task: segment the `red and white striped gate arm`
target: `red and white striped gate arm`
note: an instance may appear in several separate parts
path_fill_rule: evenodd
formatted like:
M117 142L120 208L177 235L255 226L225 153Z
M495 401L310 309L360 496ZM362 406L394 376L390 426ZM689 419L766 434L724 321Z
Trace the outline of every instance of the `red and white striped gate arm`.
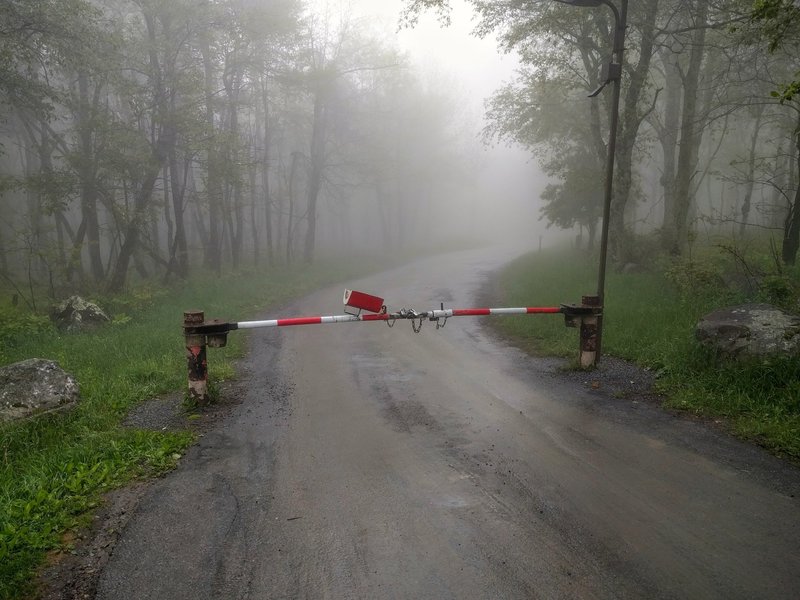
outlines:
M554 314L562 312L561 307L524 307L520 308L484 308L462 309L450 309L429 311L433 318L441 317L460 316L475 316L498 315L527 314Z
M199 404L204 404L208 401L206 347L225 347L229 331L244 329L352 322L384 321L391 326L398 320L411 320L413 330L418 333L425 319L436 322L436 329L440 329L450 317L537 314L565 314L567 326L581 326L581 365L587 367L595 364L597 348L596 324L602 309L597 298L585 297L580 305L563 304L559 307L521 307L446 309L431 310L419 313L413 310L403 309L394 313L387 312L382 298L361 292L345 290L344 305L360 312L326 316L312 316L253 321L232 322L215 319L205 321L203 311L184 311L184 332L186 343L190 397Z
M555 314L563 312L560 307L520 307L518 308L479 308L457 309L438 309L419 313L405 310L395 313L361 314L347 314L324 316L315 316L239 322L231 324L236 329L246 329L268 327L275 327L352 322L387 321L407 319L429 319L433 320L452 317L527 314Z

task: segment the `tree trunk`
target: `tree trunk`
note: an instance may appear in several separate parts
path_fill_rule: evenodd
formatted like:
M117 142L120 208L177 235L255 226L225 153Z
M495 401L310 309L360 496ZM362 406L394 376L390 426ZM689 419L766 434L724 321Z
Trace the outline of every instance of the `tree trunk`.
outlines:
M676 175L675 230L676 236L670 253L680 255L688 243L689 213L693 200L692 183L698 160L698 151L702 137L702 129L698 123L697 108L697 101L701 67L705 53L705 42L708 11L708 3L704 0L694 3L697 11L687 71L683 81L684 96L680 134L680 143Z
M169 158L163 166L162 172L163 200L164 220L166 224L166 234L169 270L171 271L174 267L175 258L173 249L175 236L175 225L170 211L172 207L170 189L172 180L174 176L170 168L171 161Z
M250 194L250 221L253 246L253 264L257 266L260 262L260 237L258 225L258 213L257 209L258 205L257 198L257 150L255 142L258 138L257 134L253 139L253 143L250 150L251 159L248 168L248 174Z
M147 28L150 43L149 54L149 65L153 81L154 95L157 101L154 111L152 128L156 130L160 126L156 139L152 141L152 156L144 177L134 196L134 201L130 217L124 229L124 236L108 287L110 292L120 292L125 286L130 262L138 248L141 231L148 213L148 208L153 196L154 187L163 166L174 149L176 141L176 132L174 118L170 113L170 106L163 73L174 73L174 64L168 61L163 70L157 53L155 15L145 9L143 14ZM162 31L164 39L170 39L169 21L162 18Z
M2 227L0 227L0 273L7 274L9 268L4 240L2 232Z
M243 193L240 169L239 122L239 94L241 83L241 68L234 55L234 67L227 88L227 92L229 103L229 124L230 146L229 167L230 187L232 191L231 211L229 211L230 241L231 256L234 269L238 268L240 264L242 251L244 222L243 207Z
M641 43L638 49L638 60L635 67L631 73L628 87L624 100L617 143L616 169L609 227L612 237L610 244L613 256L618 260L625 260L623 254L628 247L625 223L625 214L632 186L633 160L633 151L643 117L640 111L640 101L646 87L650 65L654 50L656 16L658 12L658 0L648 0L643 10L645 19L640 23L641 33Z
M272 203L270 192L270 179L269 174L270 164L270 129L269 118L268 85L267 76L265 72L263 80L263 93L262 97L263 101L263 151L262 174L263 200L265 212L266 241L268 262L270 266L274 266L274 258Z
M170 246L170 264L174 264L176 274L183 279L189 275L189 267L188 252L184 214L185 197L189 164L185 164L182 170L177 155L176 143L171 145L168 154L168 158L171 190L174 226L174 238ZM171 94L170 110L173 115L177 112L175 94Z
M307 193L307 229L303 256L305 264L312 264L314 257L316 234L316 224L318 199L321 189L325 158L324 154L326 119L324 103L320 91L315 95L314 110L314 115L311 146L310 166Z
M216 147L214 98L215 94L215 82L213 60L211 54L210 45L205 35L201 35L200 47L204 68L204 72L206 123L210 137L207 143L206 193L208 202L208 214L209 222L207 244L204 250L204 263L206 267L218 273L221 269L221 244L220 227L221 207L223 200L223 196L218 152Z
M299 152L292 152L288 186L288 210L286 242L286 265L291 264L292 260L293 232L294 192L294 183L298 161L300 154Z
M80 151L80 164L78 171L81 188L81 208L86 227L87 250L89 255L91 276L96 281L102 281L105 273L101 255L100 242L100 233L97 204L98 195L94 162L93 131L91 115L94 109L89 99L89 83L88 74L82 69L78 74L79 105L78 112L78 124ZM99 89L95 88L95 102L99 101Z
M751 202L753 193L755 172L756 156L756 149L765 105L761 104L755 107L756 111L756 119L753 125L753 130L748 157L748 170L745 184L744 197L741 210L741 220L739 230L740 237L743 237L745 234L751 208Z
M794 265L796 261L798 250L800 247L800 185L797 185L793 201L790 205L789 210L784 226L784 235L782 245L782 259L785 264L790 265ZM800 116L799 114L797 126L795 130L795 148L796 152L795 163L795 169L796 177L791 178L796 181L800 181Z
M675 224L675 181L676 155L680 117L681 93L682 88L677 55L670 48L661 51L662 63L664 67L666 83L665 97L664 122L659 135L663 158L663 168L660 180L663 192L664 210L660 238L662 250L669 251L674 245L676 237Z
M30 280L38 278L42 271L41 257L43 256L43 229L42 225L43 213L43 200L41 191L30 185L25 191L28 228L23 234L23 238L27 247L27 255L28 271ZM28 131L30 139L26 140L20 140L20 156L26 179L32 181L43 173L43 166L41 160L41 153L34 150L39 144L34 131Z
M162 161L156 160L146 176L134 199L133 213L125 229L123 242L120 249L108 287L109 292L119 292L124 289L127 278L128 268L133 255L137 250L141 228L146 214L146 209L151 199Z

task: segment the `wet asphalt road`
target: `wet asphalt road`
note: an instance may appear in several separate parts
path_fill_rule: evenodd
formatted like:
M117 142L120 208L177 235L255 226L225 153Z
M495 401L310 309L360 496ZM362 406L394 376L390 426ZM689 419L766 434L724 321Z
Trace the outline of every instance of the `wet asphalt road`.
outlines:
M800 598L800 473L785 463L689 420L677 418L647 404L603 397L547 374L545 368L487 335L476 318L457 318L438 332L430 322L416 335L408 324L359 323L256 330L243 375L244 399L231 416L188 453L177 470L155 484L137 509L100 580L98 597L183 599L294 598L524 599L539 598ZM485 276L510 256L500 251L469 251L438 257L352 283L353 288L384 295L390 308L470 307ZM310 296L273 317L341 313L339 286Z

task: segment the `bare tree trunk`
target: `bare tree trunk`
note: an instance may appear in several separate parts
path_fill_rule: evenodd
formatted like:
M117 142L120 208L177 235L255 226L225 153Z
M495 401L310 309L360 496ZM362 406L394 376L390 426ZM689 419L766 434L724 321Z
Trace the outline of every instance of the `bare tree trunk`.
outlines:
M29 279L38 278L42 270L41 258L43 251L43 230L42 223L43 217L42 192L31 186L25 190L26 206L26 214L28 222L28 229L22 233L26 241L28 256L28 267ZM41 159L41 152L36 152L35 148L40 146L34 131L28 129L29 140L20 140L20 156L26 179L31 182L44 171Z
M7 274L9 269L7 254L1 227L0 228L0 273Z
M158 124L162 128L152 143L152 155L150 164L140 185L134 196L134 202L131 215L125 228L123 240L108 287L110 292L119 292L124 288L130 262L138 248L141 231L147 217L148 210L158 176L176 142L176 132L174 120L169 113L169 104L167 100L167 91L164 79L164 73L174 73L174 63L165 63L163 72L156 49L156 19L154 13L144 10L144 17L147 27L150 44L149 55L150 68L153 79L154 95L158 100L155 108L153 128ZM161 18L163 39L170 39L169 21L165 18Z
M263 154L262 173L263 201L265 209L265 219L267 252L268 262L271 267L274 263L274 255L272 203L270 191L270 179L269 174L270 164L270 130L269 115L268 88L267 74L265 73L263 77L263 90L262 94L263 106Z
M617 144L617 157L613 199L610 218L610 230L612 234L612 254L618 260L625 260L622 255L627 248L627 234L625 224L625 214L632 186L633 160L633 151L643 117L640 106L641 97L646 87L650 65L654 50L655 26L659 0L646 0L643 20L640 24L641 41L638 51L638 60L631 73L628 88L625 96L620 123L620 131Z
M171 160L168 159L164 165L162 170L163 174L162 179L164 202L163 206L164 214L164 219L167 228L166 232L166 236L168 251L168 260L173 263L173 254L171 250L175 233L174 230L175 228L172 216L170 213L171 208L170 193L170 185L173 175L170 169Z
M170 264L175 263L175 271L180 278L188 277L189 271L188 250L187 245L185 221L184 217L185 209L185 196L187 180L188 164L181 170L177 157L177 150L173 147L169 152L170 178L173 214L175 229L170 251Z
M162 161L156 160L144 180L134 199L133 213L125 229L124 241L121 246L108 287L109 291L114 292L122 291L125 286L129 264L138 247L140 234L147 207L151 199Z
M229 104L229 129L231 149L229 159L229 178L233 180L229 184L231 210L227 211L228 217L230 248L233 267L238 268L240 264L242 250L244 222L243 211L243 194L240 167L239 122L239 95L242 75L241 68L234 55L234 64L226 88Z
M751 208L751 202L753 193L755 172L756 156L756 150L764 109L764 105L760 104L755 107L756 111L756 118L753 127L748 157L748 170L745 185L744 197L741 210L741 220L739 230L739 234L742 238L745 234Z
M313 262L315 249L317 208L319 194L321 190L325 156L324 155L326 120L325 109L321 91L315 95L314 110L314 116L311 145L310 167L307 191L307 227L303 257L305 263L309 264Z
M281 252L283 247L284 225L284 210L286 207L288 196L288 183L286 180L286 168L282 161L278 167L278 189L275 197L276 203L274 250L276 257Z
M782 245L782 259L785 264L790 265L794 265L796 261L798 250L800 247L800 185L797 184L793 201L790 204L789 211L784 226L784 235ZM792 178L795 182L800 180L800 114L799 112L797 126L795 130L795 148L796 152L795 161L795 172L798 176Z
M87 250L89 257L92 278L96 281L102 281L105 275L100 248L100 233L97 203L97 186L95 174L92 120L91 116L99 101L99 88L95 88L95 102L90 104L88 74L82 69L78 74L79 103L78 116L78 124L80 151L80 165L78 169L81 186L81 207L86 225Z
M204 72L206 123L211 133L211 138L208 142L206 180L206 192L208 201L209 221L207 241L204 254L204 263L207 268L219 273L221 268L221 242L220 229L221 207L223 196L218 152L214 132L216 128L215 121L215 82L213 60L211 54L210 45L206 37L207 33L201 36L200 48L204 67Z
M664 119L659 136L663 157L663 169L660 181L662 187L664 200L664 209L661 232L661 245L663 249L668 251L673 247L676 238L675 223L675 183L676 155L680 117L681 91L682 87L677 56L671 49L667 48L661 52L666 81Z
M702 136L702 130L699 126L697 112L697 100L701 68L706 50L705 46L706 28L709 8L706 0L699 0L694 4L697 10L688 66L684 80L684 99L682 113L680 144L676 175L675 231L676 235L671 252L676 255L680 255L688 242L689 223L688 218L693 199L691 191L698 158L698 151Z
M257 177L257 158L256 160L257 150L255 140L259 138L257 134L252 140L250 165L248 167L248 172L250 195L250 218L251 232L253 244L253 264L257 266L260 262L260 237L258 225L257 198L257 187L256 183Z
M288 186L288 214L287 223L286 246L286 264L288 265L292 263L293 230L294 194L294 183L298 160L300 156L300 152L292 152L291 159L291 163Z

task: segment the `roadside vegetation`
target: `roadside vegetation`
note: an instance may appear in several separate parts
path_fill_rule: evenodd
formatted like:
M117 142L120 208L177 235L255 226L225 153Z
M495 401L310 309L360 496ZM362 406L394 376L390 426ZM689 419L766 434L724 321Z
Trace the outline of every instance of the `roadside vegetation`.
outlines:
M185 389L186 371L181 317L185 309L204 309L208 318L246 318L265 308L275 307L315 289L353 274L327 264L300 269L262 269L225 277L198 277L176 288L142 287L124 296L97 298L115 316L112 324L93 333L61 334L52 328L48 318L8 305L0 306L0 366L32 357L53 359L79 381L82 399L77 408L67 413L44 415L30 421L0 425L0 598L9 600L31 592L33 573L49 551L70 549L63 534L84 524L104 493L138 478L153 477L171 469L194 438L188 431L143 431L120 425L131 407L152 397ZM243 354L246 334L230 335L228 347L214 350L209 377L218 382L234 375L233 360Z
M690 257L678 260L662 258L649 263L658 265L644 272L628 273L610 272L607 278L603 352L632 361L656 374L657 390L665 395L665 406L724 421L735 435L755 442L792 461L800 461L800 359L781 358L764 363L721 363L694 340L694 326L704 314L724 306L750 301L771 303L793 312L800 312L800 269L783 267L764 250L753 246L746 251L724 244L697 249ZM501 274L499 284L503 302L511 306L535 303L540 305L579 302L582 295L595 293L597 266L596 257L587 260L587 254L561 249L529 254L515 261ZM565 332L563 320L509 317L492 321L492 325L531 353L577 357L577 336Z

